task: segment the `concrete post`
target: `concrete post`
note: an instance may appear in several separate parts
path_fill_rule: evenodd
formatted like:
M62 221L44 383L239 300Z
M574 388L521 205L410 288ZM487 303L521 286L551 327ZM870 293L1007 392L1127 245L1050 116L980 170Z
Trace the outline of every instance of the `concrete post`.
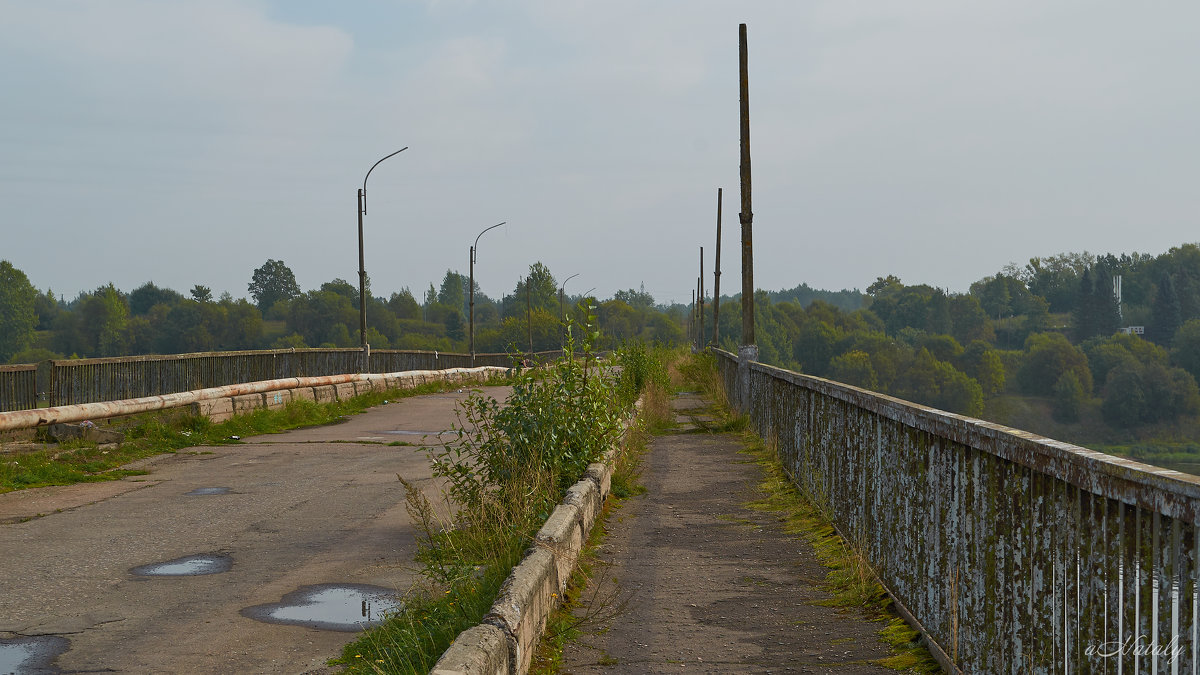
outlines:
M738 376L739 400L736 404L739 408L739 412L748 414L750 410L750 364L757 361L759 353L757 345L739 345L738 352Z

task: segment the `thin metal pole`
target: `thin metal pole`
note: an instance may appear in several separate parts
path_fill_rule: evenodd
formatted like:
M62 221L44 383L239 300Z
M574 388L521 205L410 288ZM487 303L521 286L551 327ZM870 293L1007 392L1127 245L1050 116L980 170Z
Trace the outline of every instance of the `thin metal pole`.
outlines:
M720 265L721 237L721 219L722 197L722 188L718 188L717 220L716 227L717 227L715 261L714 280L714 302L713 311L714 315L712 344L715 348L719 346L719 334L720 278L721 274Z
M367 345L365 334L366 326L365 303L365 281L366 277L364 252L363 217L365 210L365 194L363 189L358 189L357 193L358 231L358 242L360 301L360 346L365 352Z
M473 270L475 259L475 245L470 246L469 281L469 349L472 360L472 364L474 364L475 351L473 329L474 286L473 274Z
M470 249L470 267L469 290L469 349L472 359L472 363L474 363L475 349L473 335L473 316L474 294L473 267L476 261L477 247L479 239L488 231L506 224L506 221L494 225L486 228L477 235L476 239Z
M742 345L755 345L754 320L755 316L753 270L752 225L753 219L752 206L748 68L748 56L746 24L742 23L739 28L740 88L740 147L741 211L739 215L742 233Z
M366 212L366 193L367 181L370 175L377 166L385 160L407 150L408 145L385 156L373 164L365 175L362 188L358 190L357 203L356 207L358 222L360 300L360 344L364 354L364 372L366 371L369 359L369 348L365 339L366 322L365 307L366 303L365 292L366 277L364 255L363 217Z
M529 351L530 357L532 360L533 350L533 346L531 320L531 285L532 277L528 276L526 285L527 287L527 325L529 344Z

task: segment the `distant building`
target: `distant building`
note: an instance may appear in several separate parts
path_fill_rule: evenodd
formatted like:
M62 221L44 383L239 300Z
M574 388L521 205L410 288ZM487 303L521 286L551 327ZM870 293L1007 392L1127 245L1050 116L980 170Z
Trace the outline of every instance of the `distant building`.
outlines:
M1124 334L1144 335L1145 330L1145 326L1129 326L1125 327L1119 328L1119 333Z

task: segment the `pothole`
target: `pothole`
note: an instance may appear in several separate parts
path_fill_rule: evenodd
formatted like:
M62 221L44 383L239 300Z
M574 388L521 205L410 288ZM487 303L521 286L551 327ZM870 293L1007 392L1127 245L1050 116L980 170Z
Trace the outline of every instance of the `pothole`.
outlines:
M0 638L0 673L19 675L41 675L61 672L51 665L55 659L69 648L69 640L55 636L37 636L8 639Z
M196 576L223 573L230 570L233 562L230 556L222 554L199 554L179 558L164 562L145 565L133 568L130 573L140 576Z
M323 584L303 587L284 596L279 603L260 605L243 609L241 613L246 617L265 622L298 625L325 630L353 632L382 623L385 613L393 612L404 606L392 590L374 586L354 584Z
M221 495L231 493L231 488L227 487L202 487L192 490L191 492L185 493L185 496L198 496Z

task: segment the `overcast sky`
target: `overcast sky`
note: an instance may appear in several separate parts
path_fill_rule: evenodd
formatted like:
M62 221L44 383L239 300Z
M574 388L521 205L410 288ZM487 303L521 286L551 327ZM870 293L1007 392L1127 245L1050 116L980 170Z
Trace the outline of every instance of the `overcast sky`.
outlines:
M576 294L594 286L600 297L644 283L658 301L690 301L702 245L711 288L717 187L725 188L722 290L739 290L737 31L748 23L753 158L755 281L759 288L863 288L882 274L959 291L1010 262L1066 251L1157 253L1200 238L1200 85L1200 4L1044 0L880 2L581 1L187 0L0 0L0 252L42 289L70 297L111 281L126 292L149 280L185 293L196 283L244 297L252 271L270 258L285 260L305 290L337 277L357 282L355 191L376 159L407 145L370 175L366 264L377 296L408 286L416 296L451 269L467 272L469 246L482 228L507 220L481 240L476 274L484 292L496 298L511 289L532 262L541 261Z

